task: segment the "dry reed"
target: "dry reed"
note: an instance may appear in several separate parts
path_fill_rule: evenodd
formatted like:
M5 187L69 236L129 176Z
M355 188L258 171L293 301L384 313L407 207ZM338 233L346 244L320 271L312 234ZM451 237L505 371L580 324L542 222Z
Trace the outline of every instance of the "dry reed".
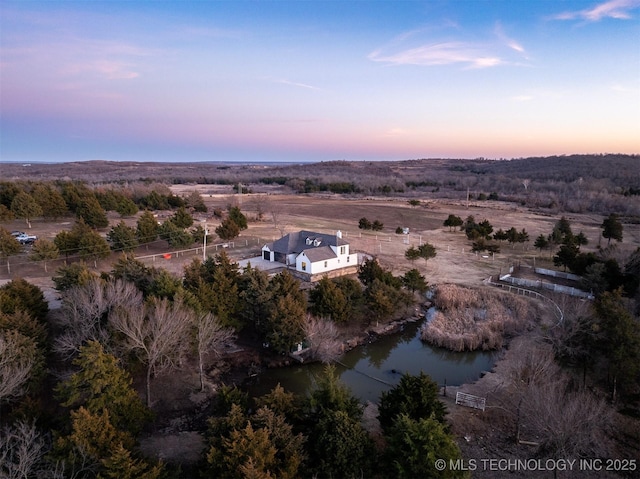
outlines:
M532 304L524 299L507 293L486 289L473 289L447 284L438 287L434 300L437 311L431 320L422 327L421 339L431 344L455 351L492 350L501 349L506 339L530 327L535 320L536 312Z

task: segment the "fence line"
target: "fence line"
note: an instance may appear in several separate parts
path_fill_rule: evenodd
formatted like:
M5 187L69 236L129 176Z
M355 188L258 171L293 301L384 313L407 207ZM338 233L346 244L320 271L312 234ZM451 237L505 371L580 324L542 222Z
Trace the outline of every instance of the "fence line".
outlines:
M174 251L169 251L162 253L158 253L147 255L139 256L135 256L134 259L139 260L147 259L151 258L155 262L156 257L162 257L165 259L171 259L175 254L175 257L179 257L189 253L198 254L202 252L203 248L204 247L200 246L199 247L182 250ZM207 245L207 248L215 248L215 251L218 251L218 247L225 248L235 248L235 242L226 242L224 243L213 244Z
M542 275L556 277L576 281L580 281L582 278L579 276L574 274L563 272L552 270L541 268L534 268L535 273Z
M558 323L555 325L561 324L564 320L564 315L562 310L555 301L547 297L536 291L531 290L508 284L501 283L492 281L490 277L486 283L492 286L499 287L508 291L516 294L520 294L524 296L532 296L541 300L549 302L556 308L558 319L559 317Z
M532 288L544 289L559 293L586 299L594 299L591 294L573 287L560 285L539 280L529 280L522 278L516 278L509 275L500 276L500 280L517 286Z

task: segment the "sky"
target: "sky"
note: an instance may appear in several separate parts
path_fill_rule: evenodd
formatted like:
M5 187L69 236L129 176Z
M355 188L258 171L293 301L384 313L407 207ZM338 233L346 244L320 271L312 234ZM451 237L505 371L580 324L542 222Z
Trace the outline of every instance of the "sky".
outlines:
M578 1L569 0L289 1L154 1L0 1L0 161L45 162L99 160L146 161L301 162L339 160L400 160L420 158L513 158L582 153L640 153L640 0Z

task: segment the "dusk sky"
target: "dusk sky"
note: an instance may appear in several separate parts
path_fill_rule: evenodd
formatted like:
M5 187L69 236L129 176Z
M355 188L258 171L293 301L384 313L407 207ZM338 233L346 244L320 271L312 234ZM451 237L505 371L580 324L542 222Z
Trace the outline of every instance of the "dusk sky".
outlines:
M640 153L640 0L580 1L503 0L361 1L81 1L1 1L0 6L0 161L41 162L96 160L161 161L256 161L389 160L420 158L509 158L579 153Z

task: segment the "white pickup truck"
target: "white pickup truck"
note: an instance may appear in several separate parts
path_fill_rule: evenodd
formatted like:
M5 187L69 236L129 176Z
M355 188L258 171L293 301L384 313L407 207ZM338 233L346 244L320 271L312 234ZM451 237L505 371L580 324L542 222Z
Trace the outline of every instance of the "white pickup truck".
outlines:
M37 236L28 234L23 232L15 231L16 232L12 232L12 236L14 236L18 242L19 242L24 245L26 244L30 244L34 243L37 239Z

